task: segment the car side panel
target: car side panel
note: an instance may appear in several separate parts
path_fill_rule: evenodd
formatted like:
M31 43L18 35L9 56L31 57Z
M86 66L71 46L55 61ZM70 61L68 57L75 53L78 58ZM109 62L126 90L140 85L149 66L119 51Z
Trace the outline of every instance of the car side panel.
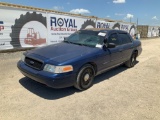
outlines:
M119 46L114 47L116 48L109 48L111 58L110 62L109 67L114 66L123 62L123 55L122 57L123 46L119 45Z
M98 67L98 71L103 71L105 69L107 69L105 68L110 66L111 57L109 51L102 50L98 55L96 55L95 63L96 63Z
M134 43L130 43L122 45L123 47L123 51L122 53L123 57L124 62L125 61L129 60L131 56L134 49L133 44Z

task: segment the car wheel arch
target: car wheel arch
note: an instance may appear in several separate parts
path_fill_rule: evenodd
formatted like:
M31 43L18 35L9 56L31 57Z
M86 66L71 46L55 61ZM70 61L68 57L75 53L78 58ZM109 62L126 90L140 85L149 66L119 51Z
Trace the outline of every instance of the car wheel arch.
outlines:
M136 59L138 55L138 50L133 50L132 54L131 55L129 60L125 62L125 66L129 68L136 66L135 65Z
M83 64L82 64L77 71L77 75L78 73L83 67L87 65L90 65L94 68L95 76L97 72L97 67L96 63L92 62L87 62Z
M97 71L97 67L96 63L92 62L88 62L87 64L89 64L93 66L95 74L96 76Z
M136 48L132 53L132 54L135 53L137 58L138 54L138 50Z
M138 56L138 50L135 50L136 56Z

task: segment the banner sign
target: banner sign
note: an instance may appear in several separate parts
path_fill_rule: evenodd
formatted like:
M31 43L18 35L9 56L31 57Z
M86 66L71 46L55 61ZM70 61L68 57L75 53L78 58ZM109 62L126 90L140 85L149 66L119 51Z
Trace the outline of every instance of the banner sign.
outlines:
M124 23L115 23L113 27L111 28L113 29L117 29L122 30L128 32L133 38L136 32L136 26L134 24Z
M129 24L125 23L113 22L108 22L101 20L97 20L96 25L97 28L107 28L120 30L127 31L129 33L131 33L129 34L133 37L136 32L136 26L133 24L131 24L127 23Z
M158 37L159 35L160 30L159 27L155 26L149 26L148 29L148 33L147 37Z
M8 7L3 7L0 9L0 13L6 13L4 14L0 14L0 50L3 49L7 49L23 47L36 47L43 46L47 44L47 29L46 18L46 14L42 13L29 11L12 9Z
M112 28L114 24L113 22L108 22L101 20L97 20L96 23L96 28Z
M95 28L95 20L88 19L84 18L76 17L61 15L52 14L48 14L47 21L48 25L47 23L48 33L48 43L51 44L52 44L63 41L65 37L67 37L73 33L81 29L90 28Z
M132 35L130 36L134 36L136 30L136 26L134 24L119 22L108 22L102 19L91 19L81 16L72 16L59 14L55 13L45 12L39 12L35 10L33 11L25 9L20 8L16 8L1 6L0 11L0 50L9 49L19 48L30 47L38 47L57 43L63 41L65 37L67 37L76 31L87 28L106 28L122 30L126 31ZM159 27L150 27L148 33L148 37L154 37L159 35Z

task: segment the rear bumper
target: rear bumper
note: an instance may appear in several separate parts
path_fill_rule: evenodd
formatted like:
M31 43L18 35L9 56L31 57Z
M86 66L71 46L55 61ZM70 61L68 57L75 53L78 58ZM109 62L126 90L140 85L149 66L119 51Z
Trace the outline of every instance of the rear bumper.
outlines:
M26 65L24 62L20 61L17 64L17 66L23 75L28 77L36 81L44 84L50 87L55 88L62 88L69 87L74 85L76 81L76 74L69 72L71 73L55 74L44 71L39 71L32 68Z

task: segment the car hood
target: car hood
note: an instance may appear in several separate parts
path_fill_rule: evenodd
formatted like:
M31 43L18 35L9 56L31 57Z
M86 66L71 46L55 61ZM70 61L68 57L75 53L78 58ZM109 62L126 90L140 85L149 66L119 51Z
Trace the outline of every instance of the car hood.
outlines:
M46 58L53 61L60 63L65 62L72 59L84 56L84 55L89 54L96 52L98 48L94 48L85 46L83 46L72 44L62 42L62 43L55 44L39 48L35 49L30 51L31 54L35 54Z

